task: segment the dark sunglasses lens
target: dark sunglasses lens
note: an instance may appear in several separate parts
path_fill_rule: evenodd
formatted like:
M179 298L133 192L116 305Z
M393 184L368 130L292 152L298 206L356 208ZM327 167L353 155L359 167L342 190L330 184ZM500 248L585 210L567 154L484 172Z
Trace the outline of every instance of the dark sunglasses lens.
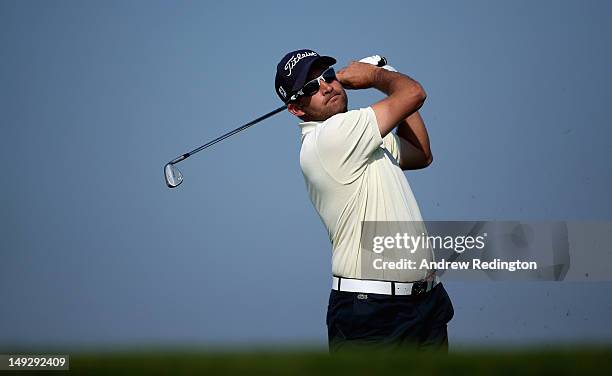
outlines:
M305 96L306 95L307 96L312 95L318 92L320 86L318 81L314 80L309 82L305 84L302 90Z
M320 85L319 80L315 79L308 82L304 85L302 89L303 95L308 96L313 95L319 91ZM336 77L334 69L330 67L324 72L323 72L322 76L326 83L330 83L336 79Z
M323 79L328 83L329 83L335 80L336 78L335 72L333 68L328 68L323 74Z

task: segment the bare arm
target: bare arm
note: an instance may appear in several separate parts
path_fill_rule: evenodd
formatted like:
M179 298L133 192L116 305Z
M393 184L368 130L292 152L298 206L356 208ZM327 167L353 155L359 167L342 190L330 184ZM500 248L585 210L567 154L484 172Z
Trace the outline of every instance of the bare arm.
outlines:
M397 127L396 133L399 137L400 141L400 158L399 165L404 170L410 170L424 168L430 165L433 161L428 134L424 123L418 111L417 111L402 121Z
M350 89L362 89L374 87L387 95L387 97L371 106L375 113L381 137L385 137L389 133L402 121L417 111L423 105L427 95L419 83L407 76L397 72L392 72L366 63L354 62L347 67L339 71L337 75L338 79L343 86Z

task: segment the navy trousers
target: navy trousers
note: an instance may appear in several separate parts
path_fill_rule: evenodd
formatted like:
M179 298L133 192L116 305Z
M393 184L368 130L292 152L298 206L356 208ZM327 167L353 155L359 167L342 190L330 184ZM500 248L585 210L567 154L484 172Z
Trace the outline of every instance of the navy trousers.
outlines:
M378 348L396 348L400 346L408 346L422 350L434 349L448 352L447 323L451 320L454 314L452 303L442 283L438 283L433 289L420 295L396 296L350 292L331 291L330 295L326 322L328 327L328 337L330 353L336 352L343 349L366 346Z

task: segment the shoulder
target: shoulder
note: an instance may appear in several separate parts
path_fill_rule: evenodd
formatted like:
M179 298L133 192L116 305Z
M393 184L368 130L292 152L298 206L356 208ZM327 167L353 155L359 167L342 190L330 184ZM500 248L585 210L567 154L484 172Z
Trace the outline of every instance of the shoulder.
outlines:
M317 130L317 141L323 141L328 140L333 142L345 140L349 137L356 137L371 129L378 129L375 114L371 107L366 107L337 114L324 121Z
M324 121L322 124L322 128L326 128L330 126L330 125L346 123L352 123L368 121L376 121L374 110L370 107L365 107L337 114Z

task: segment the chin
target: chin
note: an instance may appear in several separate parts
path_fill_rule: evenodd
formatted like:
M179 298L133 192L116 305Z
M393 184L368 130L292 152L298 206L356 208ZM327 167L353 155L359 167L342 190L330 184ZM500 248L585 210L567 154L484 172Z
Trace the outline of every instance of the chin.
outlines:
M344 100L340 100L334 107L335 114L347 112L347 102Z
M321 112L311 118L318 120L319 121L324 121L337 114L347 112L347 102L345 98L340 98L331 103L329 103L323 108Z
M326 119L331 117L337 114L346 112L346 106L342 105L344 106L334 106L331 108L330 108L328 113L326 117Z

